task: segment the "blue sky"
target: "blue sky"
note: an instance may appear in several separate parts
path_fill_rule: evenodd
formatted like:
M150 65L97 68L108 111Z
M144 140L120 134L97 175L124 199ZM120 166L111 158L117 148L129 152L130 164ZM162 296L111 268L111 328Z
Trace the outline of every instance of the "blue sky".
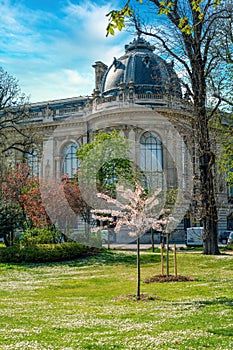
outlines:
M112 6L109 1L98 0L94 1L66 0L0 0L1 15L0 26L1 41L0 48L0 66L10 74L16 77L23 92L30 97L31 102L43 101L68 97L91 94L94 87L94 70L91 65L98 60L110 65L114 56L119 57L124 51L124 45L133 39L131 34L122 32L113 37L105 37L107 20L105 15L109 10L117 7L116 0Z

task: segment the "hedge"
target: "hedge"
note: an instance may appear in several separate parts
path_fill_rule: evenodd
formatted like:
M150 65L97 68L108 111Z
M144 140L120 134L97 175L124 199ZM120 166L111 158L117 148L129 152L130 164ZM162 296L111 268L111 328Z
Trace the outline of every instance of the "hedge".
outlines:
M23 247L19 245L12 246L8 247L0 247L0 262L4 263L9 262L19 263L23 262L28 263L33 263L56 262L61 261L72 260L88 256L97 253L97 249L89 247L79 243L73 242L67 242L59 244L40 244L27 246Z

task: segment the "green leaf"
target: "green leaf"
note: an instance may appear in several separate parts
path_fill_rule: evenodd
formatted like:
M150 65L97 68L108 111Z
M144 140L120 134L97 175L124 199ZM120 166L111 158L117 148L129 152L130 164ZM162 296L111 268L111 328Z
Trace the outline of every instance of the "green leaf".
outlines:
M106 36L110 35L108 34L114 35L115 34L114 27L112 23L109 23L106 30L107 32Z

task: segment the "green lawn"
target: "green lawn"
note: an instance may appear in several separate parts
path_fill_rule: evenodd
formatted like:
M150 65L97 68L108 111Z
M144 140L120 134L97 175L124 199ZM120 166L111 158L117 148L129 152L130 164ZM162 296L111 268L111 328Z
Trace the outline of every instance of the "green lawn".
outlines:
M26 265L0 264L1 281L0 286L0 349L24 350L29 349L53 350L90 349L96 350L119 349L189 349L220 349L227 350L233 349L233 255L205 256L198 253L178 253L178 274L195 277L194 281L146 284L142 282L141 292L158 298L150 298L140 301L125 298L130 294L136 294L136 257L134 252L107 252L100 255L76 262L38 265ZM142 252L142 281L160 272L159 255L148 252Z

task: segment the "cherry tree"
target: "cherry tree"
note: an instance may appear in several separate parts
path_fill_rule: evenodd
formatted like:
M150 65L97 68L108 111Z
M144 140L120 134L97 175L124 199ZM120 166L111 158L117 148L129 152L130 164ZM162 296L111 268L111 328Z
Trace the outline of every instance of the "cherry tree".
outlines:
M137 299L140 299L140 238L148 229L152 228L158 231L162 231L166 232L166 228L170 222L174 220L167 209L162 208L161 202L162 196L162 192L160 189L156 191L149 197L147 197L144 189L139 182L136 182L134 192L132 189L117 185L117 193L119 200L102 193L96 195L110 205L113 205L113 209L112 207L105 209L98 209L92 210L93 218L102 222L107 221L113 223L116 219L115 232L119 232L122 226L126 225L130 230L129 235L136 238L137 244L137 290L136 295Z

